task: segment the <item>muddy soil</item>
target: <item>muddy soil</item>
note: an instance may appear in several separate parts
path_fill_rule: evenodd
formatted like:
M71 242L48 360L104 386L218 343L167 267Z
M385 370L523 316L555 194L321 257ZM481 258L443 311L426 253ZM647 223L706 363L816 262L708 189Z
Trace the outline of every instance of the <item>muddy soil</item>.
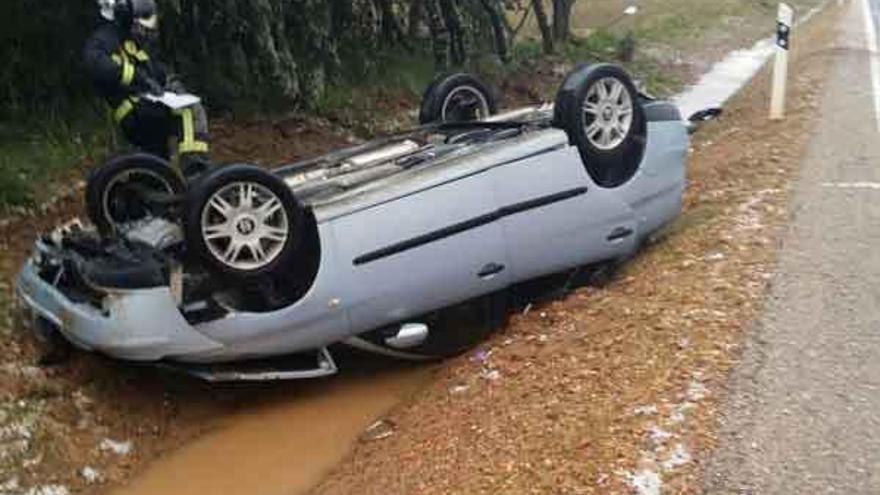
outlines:
M217 421L255 403L269 410L273 403L286 402L315 386L296 383L251 387L210 387L195 380L150 368L134 368L90 354L74 353L67 363L45 369L35 366L42 351L30 334L30 324L18 310L12 310L12 334L0 336L0 351L5 357L0 368L0 405L15 404L0 411L0 486L63 486L76 491L103 491L164 452L217 427ZM218 121L211 130L219 143L214 155L223 162L249 161L269 166L291 162L350 144L355 138L319 119L290 118L274 121ZM36 236L49 231L59 223L84 214L81 199L84 183L80 180L58 186L54 199L29 212L0 220L0 303L8 303L15 275L27 255ZM404 370L362 358L353 365L355 375L378 369L405 374ZM403 393L409 381L380 380L387 388L376 391L377 400L383 394ZM101 446L107 439L132 445L132 450L123 456ZM26 425L26 439L6 438L5 429ZM90 482L81 473L88 466L100 474ZM23 448L6 446L26 440ZM368 400L363 410L370 410Z
M795 55L789 117L781 124L766 119L768 78L766 71L731 104L725 117L695 137L685 212L680 221L628 265L618 279L605 289L581 289L565 300L536 308L515 318L511 325L477 352L453 361L416 401L399 406L387 419L397 425L397 433L381 442L358 444L350 456L312 494L583 493L697 493L703 462L714 445L714 413L745 335L758 313L773 276L777 250L787 220L789 188L815 119L831 55L826 51L838 13L832 8L801 30L801 48Z

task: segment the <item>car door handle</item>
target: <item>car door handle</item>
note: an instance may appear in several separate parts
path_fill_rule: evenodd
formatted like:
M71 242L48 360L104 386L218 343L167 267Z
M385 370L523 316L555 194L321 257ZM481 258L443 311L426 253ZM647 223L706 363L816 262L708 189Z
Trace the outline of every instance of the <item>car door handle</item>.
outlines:
M614 242L619 241L626 238L630 236L634 233L634 230L629 228L623 227L617 227L608 235L606 239L610 242Z
M503 271L506 267L502 264L492 262L484 265L478 273L478 277L485 280L493 278L494 276Z

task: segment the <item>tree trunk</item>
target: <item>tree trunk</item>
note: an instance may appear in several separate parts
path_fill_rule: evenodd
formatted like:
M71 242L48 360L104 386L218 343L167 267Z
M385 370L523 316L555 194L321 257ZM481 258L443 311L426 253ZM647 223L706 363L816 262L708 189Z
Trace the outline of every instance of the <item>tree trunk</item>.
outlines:
M411 0L408 15L407 35L410 39L414 39L418 38L420 34L419 29L425 18L425 11L424 4L425 0Z
M570 37L570 23L571 13L575 0L553 0L553 33L554 41L558 44L569 42Z
M462 65L466 60L467 56L466 52L464 34L458 10L456 7L454 0L439 0L444 22L449 33L450 39L451 57L453 65Z
M522 11L522 16L518 22L515 26L511 25L505 15L505 28L508 32L508 38L511 45L515 44L515 41L520 31L526 23L532 11L532 8L527 8Z
M507 62L510 60L509 47L507 33L505 26L503 5L499 5L499 0L481 0L481 3L487 14L492 27L495 50L502 62Z
M438 70L442 71L447 69L449 65L449 57L450 35L443 21L438 4L438 0L427 0L424 5L427 11L427 17L432 40L432 46L435 60L435 64Z
M380 23L382 38L386 45L391 46L398 44L406 46L406 41L403 31L396 18L391 0L374 0L377 5L380 15Z
M544 53L551 54L555 52L554 41L555 39L546 13L543 4L543 0L531 0L542 37Z

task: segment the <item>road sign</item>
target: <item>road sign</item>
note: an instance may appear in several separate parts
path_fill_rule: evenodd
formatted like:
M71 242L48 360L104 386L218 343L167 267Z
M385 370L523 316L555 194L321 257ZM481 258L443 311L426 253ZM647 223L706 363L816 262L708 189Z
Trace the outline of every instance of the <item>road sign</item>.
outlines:
M791 42L791 33L794 15L793 9L785 3L780 3L777 18L776 49L771 97L770 118L776 120L784 118L788 67L788 58Z

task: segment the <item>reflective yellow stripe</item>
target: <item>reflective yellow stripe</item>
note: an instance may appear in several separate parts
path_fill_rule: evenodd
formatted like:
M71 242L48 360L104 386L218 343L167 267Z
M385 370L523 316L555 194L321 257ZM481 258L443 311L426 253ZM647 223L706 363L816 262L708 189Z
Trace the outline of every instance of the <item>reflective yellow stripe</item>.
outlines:
M194 117L191 108L185 108L179 111L182 120L183 132L183 139L181 144L193 143L195 139L194 132Z
M199 152L204 153L208 152L208 143L195 140L194 123L194 118L192 108L185 108L178 111L182 122L182 139L178 147L178 153L188 153Z
M133 109L134 105L131 101L126 99L115 109L114 114L114 118L117 123L122 121Z
M133 111L134 105L138 100L137 97L125 99L114 111L114 118L117 123L121 122L127 115Z
M123 63L121 83L125 86L129 86L132 82L134 78L135 74L135 66L126 58Z
M209 147L207 143L202 141L194 141L190 143L180 143L178 151L182 154L191 153L206 153L209 151Z
M124 41L123 47L125 51L136 59L141 62L145 62L149 60L149 55L144 51L139 49L135 43L135 42L131 40Z
M111 58L116 65L123 65L123 57L118 54L113 54L112 53Z

